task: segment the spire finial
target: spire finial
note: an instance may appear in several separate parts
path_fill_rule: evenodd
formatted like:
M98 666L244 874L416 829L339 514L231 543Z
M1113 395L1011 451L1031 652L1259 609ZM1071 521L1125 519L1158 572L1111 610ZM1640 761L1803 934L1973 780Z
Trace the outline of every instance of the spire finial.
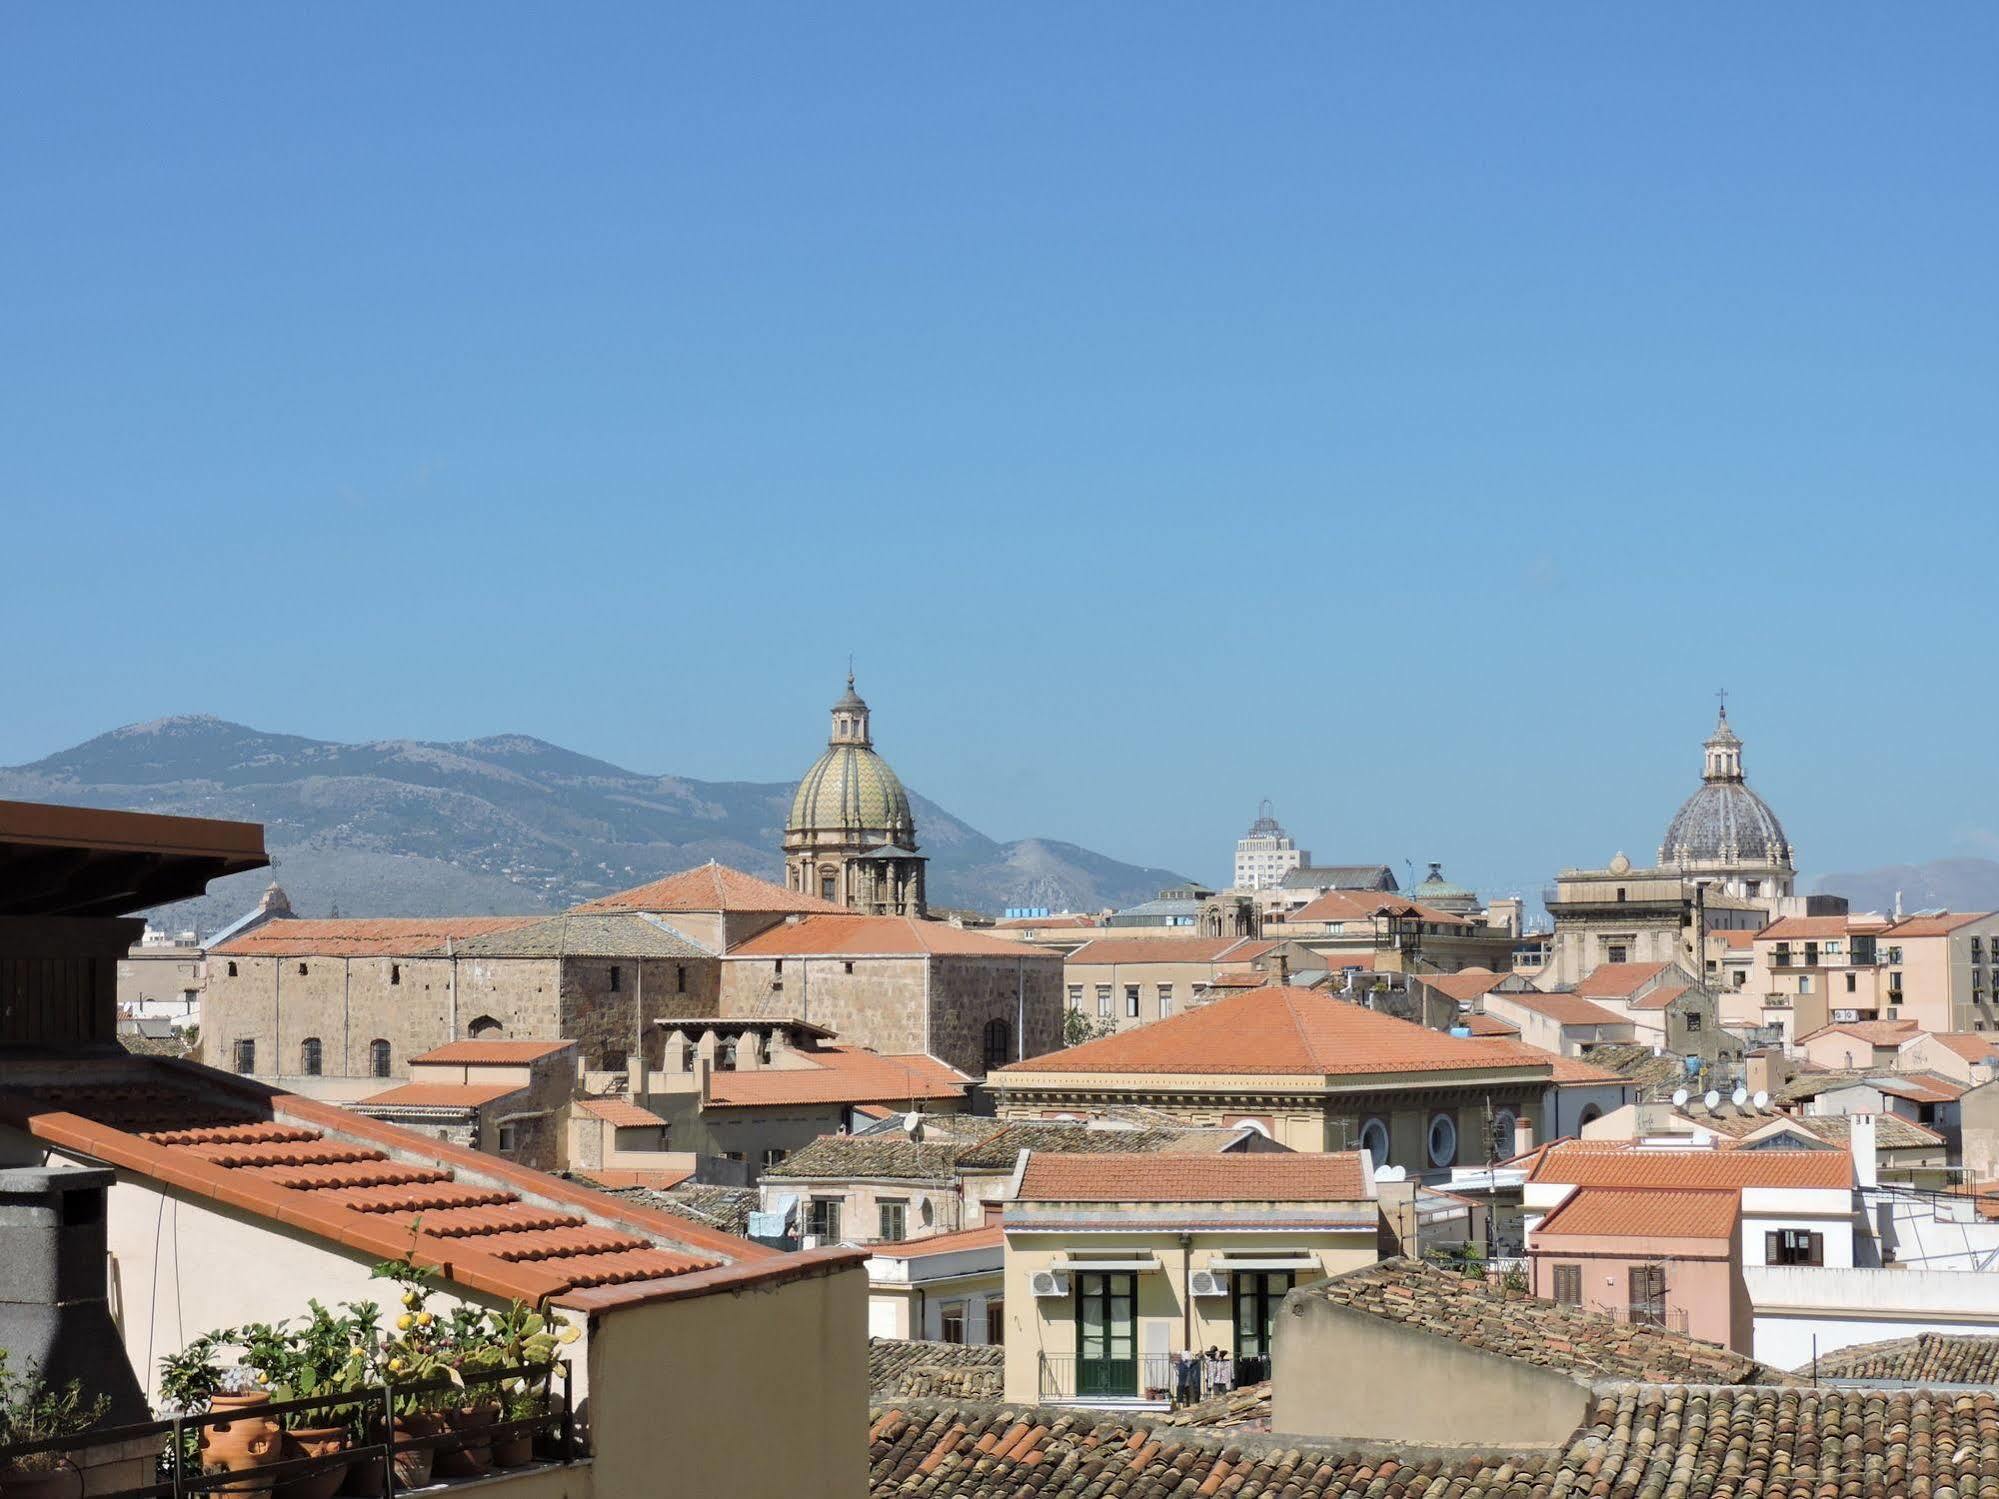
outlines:
M1726 703L1727 691L1724 687L1716 691L1719 707L1719 715L1721 719L1726 720Z

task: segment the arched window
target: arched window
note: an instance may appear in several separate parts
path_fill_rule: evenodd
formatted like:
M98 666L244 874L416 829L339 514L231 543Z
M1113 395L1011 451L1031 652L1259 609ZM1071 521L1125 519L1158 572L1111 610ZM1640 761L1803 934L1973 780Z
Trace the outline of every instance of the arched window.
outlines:
M305 1076L320 1076L322 1072L322 1043L319 1037L306 1037L301 1044L301 1073Z
M472 1039L497 1038L503 1034L503 1024L491 1015L480 1015L470 1022L467 1033Z
M737 1043L733 1040L725 1040L718 1044L715 1056L715 1071L734 1071L737 1066Z
M1516 1126L1516 1117L1511 1110L1501 1109L1494 1114L1492 1125L1492 1145L1495 1161L1507 1161L1515 1154Z
M238 976L238 968L237 964L234 960L230 960L227 964L227 976L233 978Z
M1433 1116L1429 1126L1427 1144L1430 1164L1434 1167L1448 1167L1455 1162L1457 1151L1457 1130L1454 1122L1448 1114L1439 1113Z
M1008 1023L1001 1019L993 1019L985 1025L983 1040L984 1066L988 1071L1004 1065L1011 1059L1011 1029Z
M1387 1163L1389 1148L1389 1134L1385 1122L1378 1118L1370 1118L1363 1124L1359 1137L1359 1146L1370 1154L1374 1167L1379 1168Z
M1578 1123L1578 1129L1594 1122L1602 1116L1601 1108L1593 1103L1586 1106L1581 1113Z
M391 1046L389 1040L378 1038L369 1042L370 1074L377 1078L387 1078L391 1076Z
M233 1060L234 1070L240 1074L252 1074L255 1070L255 1041L251 1039L238 1039L233 1044Z

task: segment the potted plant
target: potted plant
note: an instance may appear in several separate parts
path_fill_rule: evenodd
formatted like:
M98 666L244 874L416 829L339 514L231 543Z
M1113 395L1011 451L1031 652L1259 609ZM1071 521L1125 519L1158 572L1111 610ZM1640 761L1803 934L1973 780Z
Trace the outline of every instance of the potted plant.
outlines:
M351 1446L348 1418L353 1408L328 1398L357 1391L367 1383L372 1343L361 1336L364 1328L372 1330L379 1311L371 1304L349 1305L339 1317L315 1300L310 1300L309 1315L298 1324L258 1325L241 1330L246 1364L257 1371L275 1403L283 1404L298 1400L325 1399L327 1404L287 1415L284 1459L334 1457ZM285 1480L277 1485L278 1499L330 1499L345 1478L348 1465L335 1463Z
M213 1418L202 1422L197 1448L204 1474L227 1473L243 1475L220 1487L227 1492L264 1491L272 1486L273 1479L260 1471L282 1460L282 1428L278 1420L267 1412L272 1399L268 1386L252 1367L240 1365L222 1371L218 1384L208 1399L208 1417Z
M521 1427L521 1423L542 1420L548 1412L547 1377L558 1345L575 1341L581 1334L573 1326L554 1332L547 1318L517 1300L505 1311L490 1315L490 1332L499 1368L540 1368L541 1375L508 1379L502 1391L502 1420L513 1429L498 1435L493 1444L493 1465L504 1468L521 1466L532 1460L535 1430Z
M80 1381L73 1380L61 1388L47 1386L33 1363L20 1375L8 1375L6 1350L0 1347L0 1446L79 1436L101 1421L109 1403L105 1395L86 1400ZM71 1499L82 1492L82 1475L71 1455L60 1450L29 1454L0 1469L0 1494L9 1499Z
M393 1387L407 1387L394 1395L395 1427L391 1437L397 1483L405 1488L428 1484L434 1471L447 1476L448 1462L439 1468L439 1459L454 1455L429 1446L404 1448L406 1444L434 1437L445 1431L445 1411L457 1403L455 1397L462 1380L447 1355L447 1329L427 1306L432 1271L415 1265L409 1252L400 1259L376 1264L374 1277L391 1281L400 1288L399 1310L383 1333L380 1351L380 1374Z

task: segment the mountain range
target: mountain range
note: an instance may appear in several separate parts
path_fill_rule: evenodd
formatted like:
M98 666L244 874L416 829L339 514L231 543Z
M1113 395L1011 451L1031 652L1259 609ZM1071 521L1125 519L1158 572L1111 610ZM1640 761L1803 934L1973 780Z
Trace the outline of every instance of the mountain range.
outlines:
M28 765L0 769L0 797L261 822L277 867L215 882L205 897L153 912L155 926L210 933L252 906L274 876L302 915L380 916L531 913L557 909L712 859L770 879L782 878L780 843L794 788L791 783L713 782L630 771L527 735L505 735L452 743L394 740L349 744L262 731L206 715L184 715L122 727ZM1170 871L1130 865L1066 842L1043 838L996 842L911 791L933 907L996 911L1015 905L1089 911L1139 902L1182 880Z
M1986 911L1999 909L1999 862L1975 856L1937 860L1915 865L1892 865L1855 873L1830 874L1816 880L1816 889L1846 896L1853 911L1892 912L1898 903L1905 912L1941 907L1956 911Z

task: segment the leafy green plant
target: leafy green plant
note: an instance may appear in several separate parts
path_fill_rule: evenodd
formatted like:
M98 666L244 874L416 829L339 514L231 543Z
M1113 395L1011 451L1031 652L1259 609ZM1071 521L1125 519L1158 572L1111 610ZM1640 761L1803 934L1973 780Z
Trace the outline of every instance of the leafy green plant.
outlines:
M369 1380L380 1310L373 1303L349 1304L337 1315L315 1299L308 1302L308 1317L275 1325L255 1324L239 1330L238 1338L244 1349L243 1364L254 1370L277 1403L343 1394L362 1388ZM322 1425L324 1413L307 1412L295 1416L297 1424Z
M177 1353L162 1358L159 1362L162 1413L169 1416L197 1415L206 1411L214 1394L222 1388L223 1371L218 1358L218 1348L236 1341L235 1329L222 1329L194 1338Z
M50 1386L43 1380L40 1367L31 1361L21 1374L8 1374L6 1349L0 1347L0 1446L79 1436L101 1421L109 1406L108 1396L86 1397L80 1379L61 1386ZM52 1472L69 1460L60 1450L22 1456L11 1466L23 1473Z

